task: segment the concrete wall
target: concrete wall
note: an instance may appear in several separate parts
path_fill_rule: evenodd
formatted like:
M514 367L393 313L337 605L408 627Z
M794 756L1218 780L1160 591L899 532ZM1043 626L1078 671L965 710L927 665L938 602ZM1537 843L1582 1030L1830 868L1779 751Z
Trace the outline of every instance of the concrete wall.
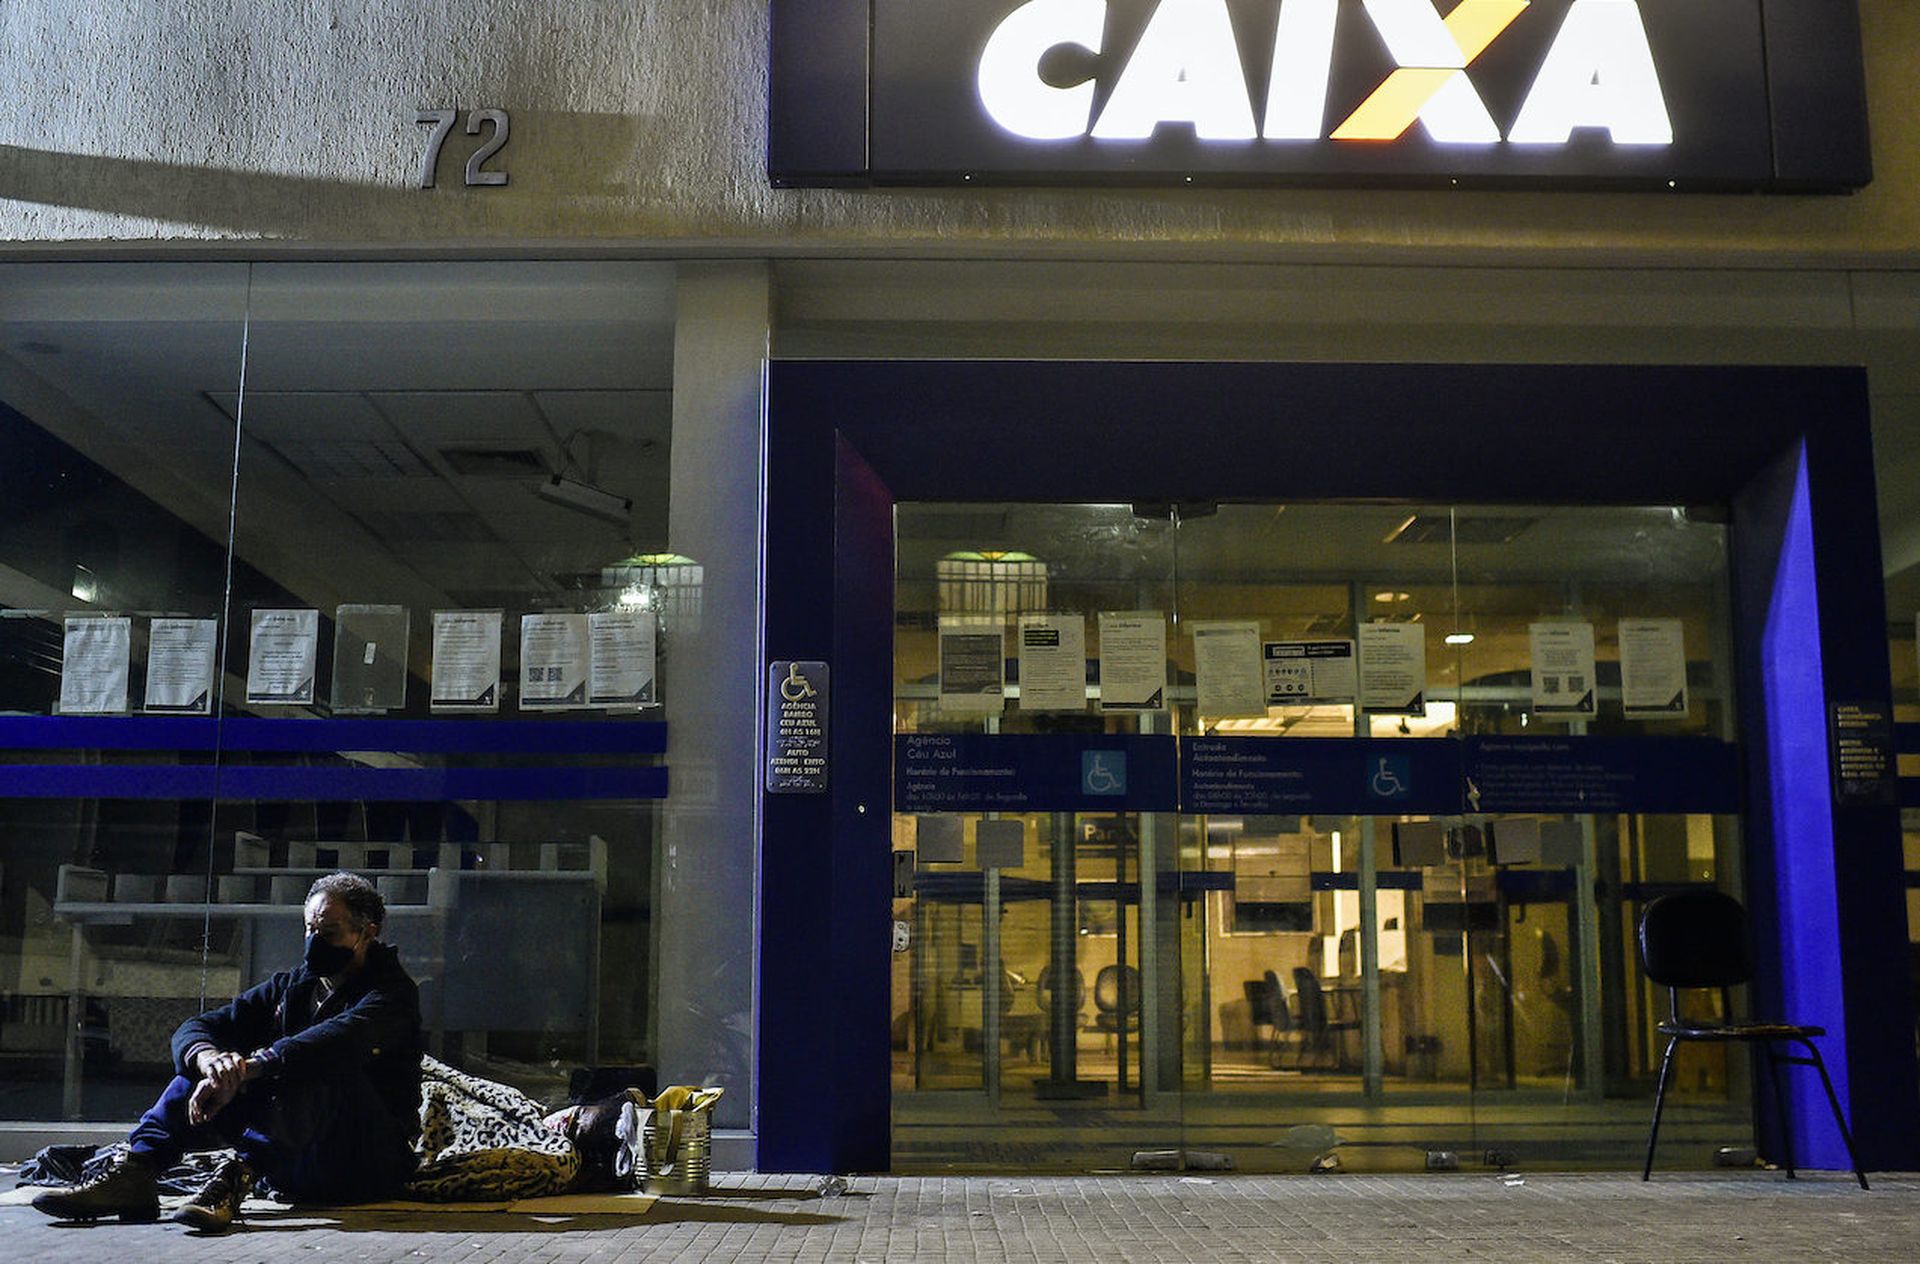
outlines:
M1878 179L1857 197L1779 197L1298 191L770 190L763 175L767 0L281 0L10 0L0 12L0 239L31 243L194 240L379 243L415 248L573 243L668 251L994 253L1234 258L1595 258L1614 260L1911 262L1920 243L1920 117L1911 107L1911 86L1920 75L1920 7L1909 0L1861 0ZM474 141L453 137L435 191L415 188L427 131L413 122L416 109L437 105L511 110L514 133L498 164L512 175L506 189L465 189L458 168Z

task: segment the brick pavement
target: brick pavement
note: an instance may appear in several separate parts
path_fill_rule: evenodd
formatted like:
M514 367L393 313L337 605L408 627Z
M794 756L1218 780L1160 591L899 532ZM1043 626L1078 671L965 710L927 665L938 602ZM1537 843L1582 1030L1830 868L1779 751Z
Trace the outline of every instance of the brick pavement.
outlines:
M395 1264L489 1264L497 1260L560 1264L660 1259L747 1264L758 1261L995 1262L1355 1260L1410 1258L1534 1261L1912 1260L1920 1257L1920 1176L1881 1177L1863 1194L1846 1177L1823 1174L1789 1182L1776 1173L1668 1173L1645 1185L1631 1175L1258 1176L854 1177L848 1195L821 1197L816 1178L732 1175L718 1178L713 1198L659 1201L646 1216L542 1217L501 1214L268 1212L221 1238L199 1238L174 1225L59 1226L26 1207L0 1207L0 1260L169 1264L174 1261L391 1261Z

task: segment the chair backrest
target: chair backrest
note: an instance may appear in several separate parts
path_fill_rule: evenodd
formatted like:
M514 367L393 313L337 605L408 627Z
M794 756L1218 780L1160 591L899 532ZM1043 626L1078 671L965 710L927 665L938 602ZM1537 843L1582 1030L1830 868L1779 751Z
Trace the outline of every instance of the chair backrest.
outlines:
M1138 1012L1141 1002L1139 973L1134 967L1111 964L1102 967L1096 976L1094 987L1094 999L1097 1010L1110 1014L1119 1012L1123 1007L1121 994L1123 976L1125 983L1125 1009L1130 1012Z
M1660 896L1646 906L1639 926L1639 953L1645 974L1655 982L1670 988L1726 988L1746 983L1753 975L1745 910L1738 900L1722 892L1705 888Z
M1053 987L1053 971L1051 965L1042 968L1036 980L1035 994L1036 1006L1043 1011L1051 1012ZM1077 1013L1084 1004L1086 991L1084 977L1076 967L1070 974L1070 1008Z
M1285 988L1278 976L1272 969L1264 971L1264 981L1271 1004L1273 1024L1278 1031L1288 1031L1293 1029L1293 1020Z
M1316 1033L1325 1029L1327 1024L1327 1014L1324 995L1316 975L1307 967L1294 967L1295 989L1299 999L1299 1018L1301 1027L1309 1033Z
M1250 1021L1256 1025L1272 1025L1274 1021L1270 989L1264 980L1248 980L1243 982L1243 991L1250 1010Z

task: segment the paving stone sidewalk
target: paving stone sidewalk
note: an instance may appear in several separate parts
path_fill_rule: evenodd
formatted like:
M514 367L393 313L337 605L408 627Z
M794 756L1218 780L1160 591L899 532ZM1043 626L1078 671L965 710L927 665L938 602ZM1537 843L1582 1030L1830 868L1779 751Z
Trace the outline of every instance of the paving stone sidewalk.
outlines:
M1399 1259L1549 1261L1911 1261L1920 1258L1920 1176L1879 1176L1865 1193L1845 1177L1821 1174L1790 1182L1775 1172L1661 1174L1649 1185L1630 1175L1200 1176L853 1178L847 1194L822 1196L818 1177L725 1175L707 1200L660 1200L645 1216L534 1216L503 1214L274 1211L251 1218L224 1238L202 1238L172 1224L59 1226L25 1206L0 1207L0 1260L169 1264L173 1261L391 1261L395 1264L467 1264L675 1259L725 1264L770 1261L969 1262L1322 1261Z

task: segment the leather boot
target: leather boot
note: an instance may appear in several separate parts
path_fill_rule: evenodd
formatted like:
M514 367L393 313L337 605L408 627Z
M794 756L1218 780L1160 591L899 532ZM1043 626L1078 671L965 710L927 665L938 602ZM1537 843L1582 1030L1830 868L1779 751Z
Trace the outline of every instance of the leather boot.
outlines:
M92 1220L117 1216L124 1222L146 1222L158 1219L157 1174L147 1162L129 1152L99 1175L68 1188L50 1190L34 1197L32 1207L59 1220Z
M200 1192L172 1214L173 1221L207 1233L224 1233L240 1215L241 1206L255 1183L255 1173L248 1164L236 1157L222 1162Z

